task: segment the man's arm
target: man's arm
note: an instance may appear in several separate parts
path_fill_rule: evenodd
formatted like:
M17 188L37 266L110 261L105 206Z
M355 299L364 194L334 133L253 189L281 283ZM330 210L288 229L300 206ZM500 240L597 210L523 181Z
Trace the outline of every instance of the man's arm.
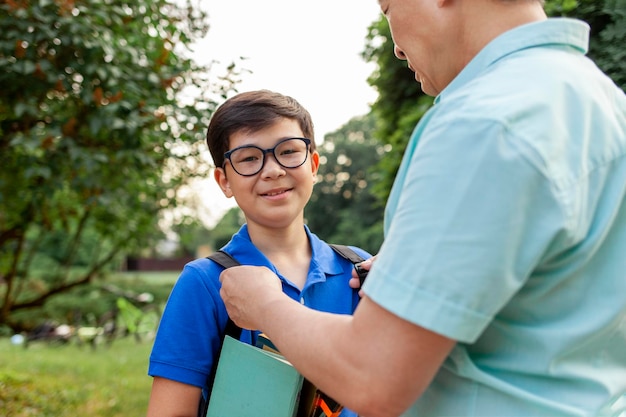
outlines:
M455 341L415 325L396 316L379 306L367 297L363 298L353 316L330 314L309 309L283 294L277 277L267 268L246 266L227 269L221 274L222 286L221 294L231 317L241 327L260 329L267 334L286 358L308 379L323 391L350 409L366 417L398 416L408 408L424 391L455 344Z

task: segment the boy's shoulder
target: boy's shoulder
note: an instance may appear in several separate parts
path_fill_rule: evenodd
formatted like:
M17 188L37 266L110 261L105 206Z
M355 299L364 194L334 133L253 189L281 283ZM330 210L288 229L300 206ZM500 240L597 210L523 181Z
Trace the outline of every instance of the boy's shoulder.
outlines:
M350 253L354 253L362 258L367 259L373 256L365 250L359 247L351 245L345 242L334 242L330 243L323 240L314 233L309 230L307 226L305 226L309 237L309 239L315 253L328 256L334 252L336 254L348 260L348 258L339 252L338 247L346 254Z

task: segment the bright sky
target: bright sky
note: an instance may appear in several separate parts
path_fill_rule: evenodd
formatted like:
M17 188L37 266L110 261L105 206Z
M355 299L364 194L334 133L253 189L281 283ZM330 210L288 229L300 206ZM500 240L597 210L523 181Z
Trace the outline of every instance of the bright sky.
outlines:
M247 58L240 66L253 73L245 73L239 91L265 88L292 96L308 109L313 118L316 130L316 141L321 142L325 134L337 129L354 117L368 113L370 103L376 99L376 93L365 81L375 67L364 62L360 55L364 47L368 26L379 17L380 9L376 0L203 0L203 6L208 11L211 27L207 37L197 45L198 60L205 63L214 58L225 65L241 57Z
M321 142L325 134L336 130L352 118L369 112L369 106L376 98L376 92L366 81L374 69L374 65L365 63L360 55L364 48L368 26L380 16L377 0L202 0L203 7L208 11L211 27L206 38L198 43L196 50L199 62L206 64L213 60L220 61L225 66L241 57L245 58L239 66L252 72L243 74L238 90L270 89L293 97L309 110L314 121L317 143ZM205 222L212 223L227 209L235 205L234 199L225 199L212 178L199 186L206 202Z

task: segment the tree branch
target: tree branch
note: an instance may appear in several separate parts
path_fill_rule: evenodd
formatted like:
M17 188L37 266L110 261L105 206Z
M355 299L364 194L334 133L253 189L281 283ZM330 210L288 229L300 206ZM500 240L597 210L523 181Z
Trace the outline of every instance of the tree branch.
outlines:
M101 272L102 268L108 264L120 251L119 245L115 245L115 247L108 255L92 266L88 272L80 279L75 281L54 287L43 293L31 300L19 303L16 303L10 306L9 312L44 306L43 305L48 298L54 295L65 292L71 289L88 283Z

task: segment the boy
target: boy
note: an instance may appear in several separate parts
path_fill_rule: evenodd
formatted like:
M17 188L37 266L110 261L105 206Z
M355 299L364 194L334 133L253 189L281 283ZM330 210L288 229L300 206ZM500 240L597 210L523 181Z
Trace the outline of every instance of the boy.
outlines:
M354 265L338 255L324 242L311 233L304 223L304 208L311 196L319 165L319 155L315 149L313 126L309 113L295 99L271 91L263 90L239 94L223 103L213 115L207 131L207 142L216 167L214 177L227 198L234 197L247 222L223 249L242 264L264 266L275 272L280 277L284 293L313 309L342 314L352 314L359 300L357 292L348 286ZM207 380L218 354L228 317L219 293L219 276L223 269L210 259L198 259L186 265L171 294L161 321L150 359L149 374L154 377L147 416L196 416L201 393L206 396ZM259 331L244 330L240 340L254 345ZM358 248L356 252L364 258L371 256ZM342 416L355 416L350 410L343 410Z

